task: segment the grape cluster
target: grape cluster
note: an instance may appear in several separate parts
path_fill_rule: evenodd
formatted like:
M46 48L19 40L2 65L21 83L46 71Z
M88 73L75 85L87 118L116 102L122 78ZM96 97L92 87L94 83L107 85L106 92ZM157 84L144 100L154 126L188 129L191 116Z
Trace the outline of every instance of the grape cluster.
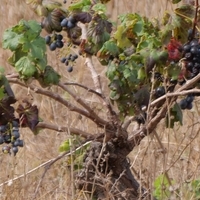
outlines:
M195 38L185 44L184 46L183 44L183 56L184 62L187 72L189 72L189 77L187 78L194 78L200 71L200 46L199 39Z
M5 143L6 145L2 147L2 151L3 153L7 153L11 154L11 151L15 156L18 151L18 147L23 147L24 143L23 144L23 140L20 139L19 127L19 123L16 121L12 121L10 124L10 122L5 125L0 125L0 145Z
M60 61L62 62L60 63L64 63L68 68L67 69L68 72L72 72L73 70L73 64L78 57L78 55L76 54L69 54L68 56L64 57L62 57Z
M67 29L71 29L75 27L77 22L77 21L73 16L69 16L69 18L64 18L61 22L61 26Z
M188 110L192 109L193 105L192 103L194 99L194 98L193 94L188 95L186 98L183 99L179 102L180 108L184 110L184 109L188 109Z
M63 40L63 36L60 34L55 34L52 36L48 35L45 37L45 41L47 45L48 45L50 50L53 51L57 49L55 48L62 48L64 45L62 38Z

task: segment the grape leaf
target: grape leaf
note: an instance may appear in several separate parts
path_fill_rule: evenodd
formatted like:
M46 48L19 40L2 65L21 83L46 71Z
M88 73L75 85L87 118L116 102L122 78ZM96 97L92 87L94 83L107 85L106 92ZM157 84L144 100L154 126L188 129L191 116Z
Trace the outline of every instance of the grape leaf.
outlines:
M42 28L40 24L36 21L35 20L31 20L27 22L27 23L31 30L39 35L42 30Z
M9 56L8 63L11 64L13 66L15 66L15 64L21 57L26 56L27 56L27 53L26 53L20 50L22 49L18 48L16 51L15 50L10 58Z
M24 78L26 79L29 78L34 75L34 74L37 70L34 63L33 63L31 58L27 56L24 56L20 58L15 64L16 69L23 77Z
M181 0L172 0L172 3L175 4L179 3Z
M131 46L132 46L132 44L130 40L126 37L126 33L124 31L124 26L120 25L122 26L118 26L118 28L114 35L114 37L117 41L117 46L121 48L125 48L125 47L127 48Z
M60 77L60 75L50 66L46 66L44 73L42 74L41 75L38 79L38 80L42 87L47 87L51 85L55 85L59 83Z
M171 128L173 128L175 124L175 122L179 122L182 126L183 124L183 116L182 111L178 103L175 103L173 107L170 110L170 115L171 116L167 115L166 120L166 127Z
M96 4L92 7L92 11L93 9L97 14L102 15L100 14L105 14L106 12L106 6L104 4L98 3Z
M38 109L36 105L31 105L27 100L23 100L21 104L19 104L16 110L16 111L19 115L20 119L20 124L23 126L28 126L33 132L35 129L35 128L39 122L39 118L38 113L39 113Z
M106 54L113 55L113 56L117 56L119 53L119 49L114 41L110 40L110 41L105 42L102 47L99 51L98 53L101 57L102 56Z
M70 4L68 8L70 11L79 10L81 10L84 6L91 5L91 1L89 0L83 0L79 1L80 2Z
M85 24L85 23L89 23L92 19L92 17L90 13L86 12L82 12L75 14L74 17L76 20L81 22Z
M4 32L3 37L3 41L2 45L4 49L10 49L11 51L15 51L20 45L19 40L20 42L20 40L23 36L24 35L20 35L14 32L13 33L11 29L8 29Z
M70 139L64 141L64 143L63 141L59 147L59 152L65 152L70 150L70 144L69 140Z

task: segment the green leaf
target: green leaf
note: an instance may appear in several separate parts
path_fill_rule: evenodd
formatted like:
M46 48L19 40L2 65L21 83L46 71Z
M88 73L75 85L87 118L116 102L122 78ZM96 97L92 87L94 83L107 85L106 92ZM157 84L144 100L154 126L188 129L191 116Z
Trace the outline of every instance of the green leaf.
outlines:
M110 62L108 65L107 71L106 72L106 76L111 80L113 80L116 75L116 66L114 62Z
M20 35L14 32L13 33L11 29L8 29L4 32L3 37L3 42L2 44L4 45L2 45L4 49L10 49L11 51L15 51L20 45L20 39L23 38L23 35L20 34Z
M115 56L117 56L119 53L119 49L114 41L108 41L106 42L105 42L103 46L99 51L100 52L104 54L108 53L109 54Z
M49 86L58 84L60 79L60 75L50 66L46 66L45 70L43 74L42 73L40 78L39 76L38 82L39 81L42 87L47 87Z
M172 0L172 3L175 4L179 3L181 0Z
M36 21L35 20L32 20L28 21L28 24L31 30L39 35L41 33L42 29L41 25Z
M11 57L9 57L8 62L10 64L13 66L15 66L15 63L22 57L27 56L27 53L26 53L22 51L21 52L21 48L19 48L15 51L14 51Z
M91 5L91 1L89 0L83 0L79 1L80 2L70 4L68 8L70 11L76 10L80 10L84 7L90 5Z
M20 58L15 64L16 69L25 79L28 78L32 77L37 70L34 63L32 61L28 56L24 56Z
M146 73L144 67L140 67L137 73L137 78L141 80L144 80L146 77Z
M4 74L5 72L5 68L1 66L0 67L0 74Z
M170 197L170 193L169 188L170 185L165 175L162 175L158 176L154 182L154 197L156 197L156 198L161 200L162 199L168 198Z
M4 98L5 94L4 91L4 87L1 87L0 90L0 100Z
M139 22L135 23L133 30L139 37L142 33L143 34L142 32L143 28L143 22L141 21L137 21Z
M179 122L182 126L183 124L183 116L182 111L178 103L175 103L173 107L170 110L170 116L167 115L166 120L166 127L171 128L173 128L175 124L175 122Z
M131 76L131 71L127 68L125 68L123 72L124 77L127 78Z
M127 48L132 46L132 44L130 40L126 37L125 27L122 25L120 26L118 26L117 30L114 34L114 37L117 41L117 45L118 47L124 49L122 48Z
M70 150L70 141L68 141L71 139L67 139L69 140L66 140L64 142L63 141L59 147L59 152L65 152Z
M95 4L92 8L92 10L93 10L100 15L103 14L107 13L106 12L106 6L104 4L99 3Z

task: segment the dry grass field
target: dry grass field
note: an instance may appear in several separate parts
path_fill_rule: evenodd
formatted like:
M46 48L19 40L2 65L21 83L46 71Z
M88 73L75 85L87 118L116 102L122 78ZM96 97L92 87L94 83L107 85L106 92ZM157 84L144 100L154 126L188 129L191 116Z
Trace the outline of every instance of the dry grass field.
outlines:
M31 199L44 200L74 200L73 182L74 178L73 173L73 169L67 166L67 156L55 163L47 172L44 178L41 178L45 167L38 167L47 161L59 155L59 146L61 142L70 137L70 132L64 132L60 133L55 131L43 130L37 135L33 135L29 128L21 130L22 137L25 142L25 146L21 148L16 157L5 155L0 152L0 200L27 200ZM199 99L196 99L194 108L189 112L184 112L184 126L177 125L174 129L164 129L164 121L160 122L159 127L155 130L162 144L162 146L158 141L155 134L145 138L139 146L133 150L129 157L131 161L132 169L139 182L148 188L153 189L152 183L158 175L165 173L170 177L168 178L175 180L175 189L180 189L181 191L175 199L185 200L194 199L186 183L194 179L200 179L200 157L199 114L200 110L199 103ZM91 133L98 133L99 129L87 119L82 119L76 114L70 113L67 108L48 98L35 94L31 93L34 103L40 108L40 117L46 121L61 126L76 127ZM174 8L169 0L111 0L108 5L108 14L112 17L113 21L117 21L117 16L122 13L135 12L145 15L150 18L155 17L161 17L165 10L173 11ZM7 28L18 23L20 19L36 19L40 20L25 2L25 0L1 0L0 13L0 37L2 38L3 31ZM76 81L86 84L91 85L92 81L89 73L84 65L84 58L80 58L73 72L69 75L64 67L60 64L58 59L59 55L58 52L48 52L49 64L53 66L63 74L63 80ZM6 67L6 73L10 73L14 70L6 62L10 52L3 50L1 40L0 43L0 66ZM102 106L97 99L80 90L73 89L84 98L87 99L89 104L101 112ZM27 97L28 91L15 85L11 85L16 94L16 98ZM104 77L105 70L96 61L96 68L103 80L102 84L106 91L107 81ZM61 92L55 87L49 89L54 92ZM80 194L78 199L89 199L85 196ZM67 94L63 94L68 98ZM75 53L78 50L74 49Z

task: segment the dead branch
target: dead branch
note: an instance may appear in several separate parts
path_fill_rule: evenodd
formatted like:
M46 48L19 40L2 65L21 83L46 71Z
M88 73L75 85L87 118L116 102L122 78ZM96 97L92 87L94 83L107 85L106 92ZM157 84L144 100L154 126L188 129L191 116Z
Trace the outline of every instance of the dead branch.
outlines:
M38 128L47 129L53 130L59 132L68 132L68 131L73 134L76 135L80 136L87 139L92 139L94 136L94 134L83 131L79 129L70 127L60 126L57 125L44 122L39 122L37 125Z
M37 86L33 84L27 85L21 81L17 78L11 78L11 76L7 76L8 81L11 83L17 84L23 87L28 88L36 93L41 94L55 100L60 103L67 107L70 111L73 111L78 113L90 119L96 124L100 127L104 127L103 128L107 125L108 125L108 122L103 119L102 119L95 114L93 110L86 105L80 98L76 98L76 96L73 97L84 107L85 106L86 106L85 110L84 110L76 106L63 98L58 94L54 93L50 91ZM63 86L61 83L60 87ZM88 110L90 111L86 111L86 110ZM64 88L66 87L65 85Z

